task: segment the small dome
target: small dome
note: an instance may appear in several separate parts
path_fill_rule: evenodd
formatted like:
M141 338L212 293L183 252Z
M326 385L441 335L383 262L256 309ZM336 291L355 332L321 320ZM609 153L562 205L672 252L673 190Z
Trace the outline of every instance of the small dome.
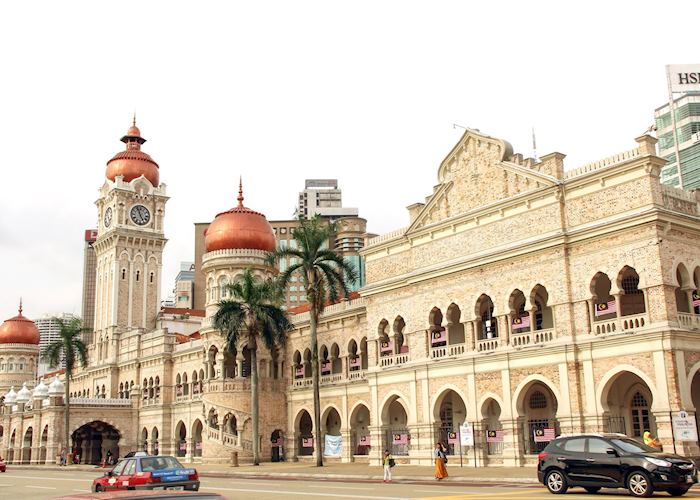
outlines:
M14 385L10 390L5 396L4 400L4 404L8 406L12 405L16 402L17 394L14 389Z
M30 320L22 315L22 304L20 300L19 312L18 315L5 321L0 327L0 344L7 343L30 344L39 345L40 333L34 322Z
M49 388L44 383L42 378L39 383L32 392L32 399L44 399L48 397L49 393Z
M64 395L65 391L65 386L60 380L58 374L49 386L49 396L60 396Z
M263 214L254 211L243 206L242 184L239 188L238 206L230 210L218 214L205 232L205 246L206 252L225 249L246 249L272 251L276 248L276 239L273 229Z
M31 399L32 393L27 387L25 382L20 390L17 394L15 402L18 403L26 403Z
M140 131L134 123L120 140L126 144L126 149L118 153L111 159L107 162L106 177L114 182L117 176L123 176L124 182L129 182L142 176L149 180L154 187L159 186L159 166L149 155L141 151L141 146L146 140L141 137Z

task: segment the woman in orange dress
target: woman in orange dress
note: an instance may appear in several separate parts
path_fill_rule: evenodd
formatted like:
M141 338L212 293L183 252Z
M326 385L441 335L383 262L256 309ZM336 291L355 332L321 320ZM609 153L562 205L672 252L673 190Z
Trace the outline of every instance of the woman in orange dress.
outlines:
M438 481L448 476L446 466L447 458L442 444L439 441L436 445L434 452L435 464L435 477Z

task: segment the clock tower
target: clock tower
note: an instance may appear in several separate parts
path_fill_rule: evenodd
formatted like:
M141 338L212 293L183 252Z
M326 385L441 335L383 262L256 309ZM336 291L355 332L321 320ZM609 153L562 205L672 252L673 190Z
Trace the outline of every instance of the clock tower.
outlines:
M96 202L98 217L98 236L94 245L97 263L95 318L95 341L107 343L110 337L133 328L154 329L157 314L160 307L160 290L162 254L166 241L163 228L167 197L165 184L160 184L158 164L140 148L145 141L133 120L133 125L121 139L127 149L118 153L107 163L106 178Z

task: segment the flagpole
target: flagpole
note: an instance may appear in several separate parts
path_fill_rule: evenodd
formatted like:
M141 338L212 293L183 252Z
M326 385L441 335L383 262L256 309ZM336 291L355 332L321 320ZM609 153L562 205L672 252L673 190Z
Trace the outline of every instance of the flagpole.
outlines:
M675 109L670 72L670 68L667 64L666 69L669 103L669 108L672 120L673 135L674 141L674 148L678 173L679 187L683 190L683 184L681 163L677 129L676 116Z

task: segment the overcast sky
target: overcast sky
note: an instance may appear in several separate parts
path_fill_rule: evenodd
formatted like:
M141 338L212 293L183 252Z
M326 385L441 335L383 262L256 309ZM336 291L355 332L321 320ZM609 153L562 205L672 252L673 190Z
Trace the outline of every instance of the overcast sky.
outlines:
M168 185L163 296L171 289L180 261L193 260L193 222L207 221L235 204L238 176L243 175L246 205L274 219L290 218L305 178L339 178L345 206L358 207L371 232L382 233L407 225L407 205L423 200L437 182L437 166L463 133L453 122L508 140L517 152L532 155L531 127L535 127L538 153L563 152L567 169L637 146L634 141L653 121L653 110L667 100L664 64L700 62L695 22L700 16L700 2L563 2L322 1L170 2L3 2L0 12L0 133L2 184L0 199L0 321L14 315L21 295L29 318L57 312L81 313L83 231L96 225L95 199L104 180L105 163L118 151L134 110L146 144L142 148L160 164L161 181Z

